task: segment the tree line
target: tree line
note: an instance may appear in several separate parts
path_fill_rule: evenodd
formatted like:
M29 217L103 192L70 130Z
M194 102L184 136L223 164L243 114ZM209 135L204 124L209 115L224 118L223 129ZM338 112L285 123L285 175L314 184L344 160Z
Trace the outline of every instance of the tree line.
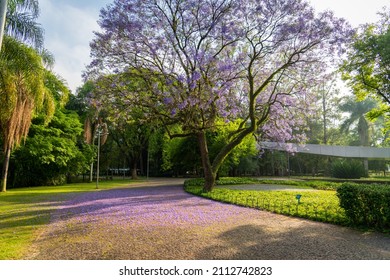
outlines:
M6 19L6 33L0 55L1 71L1 102L5 105L0 117L1 139L3 148L3 192L9 177L12 186L20 186L64 183L79 174L93 174L97 151L97 130L104 127L105 131L101 149L102 168L109 176L114 174L114 170L131 170L133 179L140 175L201 175L205 177L204 191L210 191L219 175L284 175L292 172L311 173L328 172L329 160L301 155L279 154L262 151L258 143L266 140L285 142L360 145L386 145L387 138L389 61L389 12L384 9L379 23L363 25L354 31L344 20L336 18L329 11L317 15L309 4L301 0L227 1L116 1L102 9L99 23L101 28L91 43L91 53L93 60L84 73L85 83L75 94L71 94L64 81L50 70L51 56L42 46L39 26L19 31L13 24L22 6L30 12L30 23L37 17L38 1L9 1ZM335 85L336 77L341 73L353 92L354 96L342 96ZM25 30L32 30L39 35L30 36ZM8 161L11 167L8 175Z

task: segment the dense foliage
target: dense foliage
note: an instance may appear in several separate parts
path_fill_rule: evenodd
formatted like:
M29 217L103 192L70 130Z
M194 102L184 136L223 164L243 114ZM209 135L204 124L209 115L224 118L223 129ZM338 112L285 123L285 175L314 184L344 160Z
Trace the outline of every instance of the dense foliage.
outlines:
M87 170L94 152L88 145L78 142L78 138L82 132L82 126L77 115L73 112L60 110L57 110L53 118L48 125L45 125L42 119L35 119L30 129L29 136L26 140L24 145L14 152L14 164L15 168L14 175L14 186L21 187L25 186L56 185L65 183L70 180L71 175L76 175Z
M370 184L358 184L346 183L337 189L337 194L340 200L340 206L345 209L346 215L352 224L359 226L372 227L390 230L390 186L386 185Z
M201 175L201 159L199 153L199 144L196 137L178 138L171 139L166 135L163 147L164 170L173 170L175 174ZM219 176L225 176L229 175L234 176L248 172L253 175L257 168L258 152L255 137L246 137L239 145L238 144L226 158L219 171ZM236 130L240 124L240 120L226 124L221 121L217 121L219 124L216 129L207 133L206 136L209 147L210 158L213 159L222 147L227 144L229 138L229 134Z
M34 114L37 111L44 105L49 104L50 97L50 92L45 87L44 82L47 73L43 66L42 57L33 49L21 43L13 38L6 36L4 39L2 51L0 53L0 101L3 108L0 112L0 133L3 140L3 146L4 156L2 174L2 182L1 191L5 193L7 182L9 161L12 150L21 143L22 139L26 137Z
M347 58L342 69L344 72L344 77L348 82L356 95L361 98L365 98L366 96L379 97L390 106L390 95L389 97L390 87L389 79L390 71L390 9L385 9L379 13L381 17L380 22L368 24L361 26L359 31L354 38L352 46L349 50Z
M170 1L117 0L101 11L100 25L102 29L91 44L92 62L88 69L87 78L97 80L108 74L107 70L120 75L111 82L111 88L95 89L93 104L98 107L109 107L118 115L127 115L134 105L142 107L145 120L157 120L169 131L178 124L182 127L180 133L170 133L171 137L192 135L197 137L205 180L205 189L211 190L218 172L227 156L247 137L258 132L262 138L280 141L304 140L302 128L305 120L304 112L310 112L309 104L312 100L309 89L321 79L318 71L325 68L334 54L342 52L342 46L350 37L351 31L344 21L336 18L328 12L317 15L307 2L299 0L231 1L208 0ZM220 119L227 123L241 118L238 128L230 134L225 145L221 146L215 156L210 155L206 134L216 128ZM128 81L123 79L123 75L130 77ZM134 79L139 80L134 86Z
M338 160L333 162L332 167L332 176L336 178L347 179L359 179L363 177L367 177L368 175L363 165L362 161L356 160Z

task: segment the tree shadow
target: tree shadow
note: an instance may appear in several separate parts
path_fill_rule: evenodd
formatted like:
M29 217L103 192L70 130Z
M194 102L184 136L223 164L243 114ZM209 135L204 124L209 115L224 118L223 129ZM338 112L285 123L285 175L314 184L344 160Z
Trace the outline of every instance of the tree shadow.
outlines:
M179 185L175 186L139 187L122 188L82 193L78 193L50 196L50 194L30 195L22 194L12 194L12 196L2 196L0 202L15 205L16 210L4 213L0 213L0 229L9 229L14 227L27 226L37 226L47 224L47 220L52 220L61 219L66 220L78 215L99 215L103 212L111 211L122 207L136 207L149 211L151 206L158 207L159 204L165 204L168 199L171 203L188 200L191 197L183 191L179 192L177 191L183 187ZM138 214L142 215L142 210Z
M353 260L390 259L390 238L384 235L375 233L371 236L364 233L341 227L330 225L326 225L319 223L315 223L301 228L290 228L285 231L276 232L267 230L264 226L250 224L237 226L232 229L220 233L214 243L204 249L197 255L197 259L208 259L263 260Z
M190 199L191 197L183 191L178 193L178 190L183 188L180 186L169 186L163 187L125 188L108 190L97 192L83 194L69 201L63 205L62 209L61 209L56 212L66 212L68 217L76 215L80 215L87 214L93 216L94 214L98 215L106 211L118 211L122 208L135 208L149 210L152 208L157 208L161 205L167 204L167 200L170 203L178 203ZM142 211L138 213L142 214Z

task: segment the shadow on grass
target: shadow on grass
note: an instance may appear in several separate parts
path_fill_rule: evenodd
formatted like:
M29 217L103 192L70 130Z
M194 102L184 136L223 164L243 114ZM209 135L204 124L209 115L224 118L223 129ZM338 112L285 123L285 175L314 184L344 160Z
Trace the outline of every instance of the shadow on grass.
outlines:
M66 202L86 193L105 193L101 190L120 187L128 187L135 183L140 183L141 181L109 181L105 182L101 182L99 191L95 189L95 184L87 183L66 185L66 186L41 187L14 189L10 189L5 193L0 193L0 259L19 259L23 254L23 252L35 238L38 230L44 225L49 223L57 209L61 208Z

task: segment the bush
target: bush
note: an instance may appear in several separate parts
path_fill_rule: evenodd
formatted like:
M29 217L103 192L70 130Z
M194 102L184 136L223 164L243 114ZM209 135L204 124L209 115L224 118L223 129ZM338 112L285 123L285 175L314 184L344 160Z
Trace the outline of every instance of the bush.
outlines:
M337 188L342 184L337 182L319 181L308 181L303 183L302 184L302 185L313 188L313 189L322 190L337 190Z
M383 229L390 229L390 185L370 184L365 184L343 183L337 190L337 195L340 200L340 205L345 211L347 217L353 225L371 227Z
M367 177L367 173L364 168L362 162L355 160L340 160L335 162L334 162L332 166L332 176L336 178L349 179L358 179L362 177Z

